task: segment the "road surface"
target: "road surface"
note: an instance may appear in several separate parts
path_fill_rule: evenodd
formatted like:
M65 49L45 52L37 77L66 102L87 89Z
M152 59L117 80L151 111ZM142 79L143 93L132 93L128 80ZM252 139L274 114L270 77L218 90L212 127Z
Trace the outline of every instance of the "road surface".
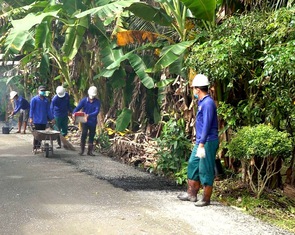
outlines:
M32 150L32 134L14 134L12 130L11 134L0 134L0 235L87 235L96 234L119 235L138 235L142 234L161 235L169 234L186 235L194 234L198 235L247 234L290 234L284 231L255 219L236 210L213 202L210 206L203 208L197 208L190 202L179 201L176 197L180 189L168 183L164 180L115 161L107 157L100 155L95 157L83 156L78 156L76 152L64 150L55 150L53 157L46 158L41 154L33 155Z

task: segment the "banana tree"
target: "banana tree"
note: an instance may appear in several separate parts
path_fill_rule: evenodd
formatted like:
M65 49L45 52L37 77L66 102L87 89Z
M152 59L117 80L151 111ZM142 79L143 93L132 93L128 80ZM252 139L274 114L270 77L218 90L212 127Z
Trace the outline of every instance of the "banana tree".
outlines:
M200 0L183 1L177 0L156 0L160 7L155 7L141 2L132 4L127 9L136 16L146 21L169 29L173 28L178 36L171 34L172 39L170 39L166 36L167 30L162 34L155 30L155 32L149 31L144 31L132 34L133 31L126 29L122 30L122 26L116 33L118 40L123 37L124 44L118 42L118 44L123 46L135 43L145 43L146 41L154 43L154 40L159 39L162 43L157 45L163 52L160 57L152 71L155 72L167 67L179 59L188 48L190 48L198 37L196 33L192 35L192 27L188 26L188 19L194 17L197 19L208 20L213 21L215 16L216 2L215 0L204 1ZM117 66L111 66L105 69L108 70L117 69ZM134 52L139 51L137 48ZM179 43L183 43L180 45L176 45ZM166 41L162 41L166 39Z
M69 72L73 69L72 62L81 48L86 48L81 46L83 43L87 43L87 37L85 40L85 33L88 29L89 25L88 18L86 17L79 19L72 17L73 13L80 9L87 9L80 1L76 1L76 4L69 0L62 3L64 4L59 4L54 1L47 2L45 1L39 1L27 6L21 7L21 12L26 12L24 17L11 21L11 27L4 39L5 55L9 54L22 53L27 55L21 61L24 67L27 65L34 68L36 73L41 77L42 82L50 84L54 87L53 81L57 80L58 83L67 84L69 90L77 102L80 97L80 87L76 87L80 76L75 81ZM91 76L87 75L82 80L88 80ZM84 64L89 65L89 61L84 60ZM84 85L82 92L88 85ZM87 84L88 82L83 83Z
M54 1L48 2L38 1L23 9L30 9L30 14L22 19L25 23L25 31L21 28L12 28L6 39L6 53L14 53L26 50L27 55L22 61L28 62L35 58L41 63L35 64L44 71L50 71L50 67L56 68L58 73L53 78L69 84L70 89L77 85L77 81L70 79L70 75L71 64L79 53L83 54L81 48L88 48L83 44L96 40L97 38L104 39L99 41L99 55L93 53L93 57L98 58L98 62L101 66L97 67L93 74L101 71L103 75L115 83L124 86L124 82L114 78L115 72L124 75L124 67L120 66L124 59L131 65L144 86L150 89L155 86L153 78L147 73L148 69L143 59L139 56L138 51L131 53L125 52L120 48L116 47L110 36L105 33L106 27L110 28L111 24L115 20L116 26L121 20L121 16L128 16L133 10L133 14L138 14L134 4L140 4L139 1L134 0L132 1L103 1L104 5L88 9L87 7L79 7L83 11L77 14L78 10L72 10L71 15L67 13L71 1L64 1L63 7ZM189 43L184 43L176 46L165 42L160 48L166 45L161 55L161 59L155 68L148 70L154 73L163 68L172 64L175 59L181 58L181 54L185 51L186 45L191 45L193 41ZM55 38L58 38L58 33L63 33L64 31L56 31L54 35L50 37L50 32L52 25L63 26L66 30L65 38L64 42L60 42ZM159 16L167 19L155 23L160 25L174 22L172 17L161 10L155 8L153 12L160 12ZM179 1L158 1L166 3L171 6ZM174 6L181 6L181 10L186 9L182 3ZM99 34L88 36L93 31ZM76 1L76 3L81 5L81 1ZM40 14L40 8L44 9ZM174 59L170 58L174 53ZM26 22L29 18L31 22ZM84 61L85 66L88 61ZM94 67L92 63L89 67ZM174 23L175 26L180 23ZM78 92L72 92L74 95ZM38 9L38 14L35 10Z
M133 15L150 23L152 31L142 30L131 30L127 28L120 27L118 31L113 32L117 37L117 44L123 47L129 46L130 44L143 45L135 48L134 50L128 52L122 57L115 61L104 69L101 74L103 76L110 76L119 68L123 61L128 60L133 68L137 68L134 64L135 60L137 66L143 62L146 64L150 63L150 68L146 69L152 74L154 74L154 80L158 89L160 94L164 88L176 79L159 79L160 75L158 73L169 67L169 72L186 78L187 76L182 69L183 67L183 61L186 53L193 44L202 35L192 34L192 28L188 28L188 18L196 16L205 20L209 19L213 20L216 6L215 1L186 1L186 4L192 8L191 12L181 1L175 0L157 0L159 8L143 3L134 3L127 8ZM147 62L140 59L142 56L141 52L145 53L148 49L161 52L156 56L152 55L149 57L154 57L154 62L149 61ZM142 82L146 81L144 74L140 77ZM157 112L153 112L155 116L158 116ZM201 4L204 8L198 8ZM153 104L156 110L157 105ZM185 93L182 97L186 97ZM136 73L140 76L142 74Z

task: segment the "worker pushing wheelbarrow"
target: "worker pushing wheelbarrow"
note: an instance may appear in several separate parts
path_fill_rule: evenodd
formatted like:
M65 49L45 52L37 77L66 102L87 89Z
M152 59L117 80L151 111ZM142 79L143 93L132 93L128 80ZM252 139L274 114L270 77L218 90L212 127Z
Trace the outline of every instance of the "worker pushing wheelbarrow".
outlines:
M50 109L50 101L45 97L46 91L46 86L39 86L38 90L38 94L31 99L30 105L29 122L32 128L32 132L34 136L33 147L33 152L36 153L38 149L42 150L42 146L45 151L45 156L51 149L53 153L52 141L58 137L59 133L45 130L47 126L48 121L54 125L55 121ZM49 143L45 149L45 145L42 145L41 145L43 140L47 145L46 140L52 142L50 147Z

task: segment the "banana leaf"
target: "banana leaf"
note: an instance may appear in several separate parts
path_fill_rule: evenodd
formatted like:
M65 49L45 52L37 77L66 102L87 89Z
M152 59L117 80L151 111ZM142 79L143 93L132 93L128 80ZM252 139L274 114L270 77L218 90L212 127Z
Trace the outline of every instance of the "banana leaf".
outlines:
M173 45L167 46L163 48L161 54L160 53L160 58L155 65L154 70L155 71L159 71L162 69L167 67L180 58L187 49L188 48L196 41L194 40L190 41L186 41L178 43Z
M213 21L213 20L215 16L216 5L216 0L180 0L192 13L197 19L200 19L209 21Z
M122 56L111 64L99 74L99 76L110 77L111 77L116 70L120 68L122 62L126 60L128 60L130 64L133 68L135 72L138 76L144 86L150 89L154 87L154 82L152 78L146 73L146 66L141 57L136 54L132 51Z
M160 25L165 26L169 26L172 24L173 20L164 10L163 8L156 8L152 6L142 2L138 3L134 3L129 7L126 9L132 12L135 15L145 20L150 22L154 22Z
M128 0L124 1L117 1L101 6L90 9L82 12L74 16L77 18L81 18L88 15L97 15L104 23L104 25L109 25L113 20L114 22L115 18L114 16L116 16L122 13L124 9L125 8L129 7L132 4L136 2L139 2L139 0Z
M17 53L22 50L23 46L29 41L32 45L34 42L34 40L32 36L30 31L32 27L36 25L41 23L46 17L56 17L59 12L59 10L57 11L45 13L42 13L38 15L32 14L30 14L26 16L22 19L16 20L12 20L11 23L13 27L10 31L5 41L5 54L9 54L9 52L16 53Z
M62 50L64 53L65 58L72 60L75 56L77 53L84 38L84 34L89 25L87 16L82 18L78 19L74 24L69 26L66 31L65 41L63 45Z
M124 108L121 113L116 120L116 130L120 132L125 131L125 130L128 126L130 123L132 116L132 111L130 109Z

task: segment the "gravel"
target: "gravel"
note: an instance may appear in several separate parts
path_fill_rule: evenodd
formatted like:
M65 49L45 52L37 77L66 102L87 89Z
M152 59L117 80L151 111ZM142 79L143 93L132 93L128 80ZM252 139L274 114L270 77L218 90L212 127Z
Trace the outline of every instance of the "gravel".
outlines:
M159 209L167 211L167 213L178 217L180 221L185 221L195 228L198 234L211 235L222 234L241 235L239 234L266 235L280 235L278 234L286 235L293 234L274 226L263 222L235 208L223 205L217 202L212 202L210 206L200 208L196 207L190 202L183 202L178 200L177 195L184 190L165 179L142 171L130 166L118 162L100 154L95 157L81 156L83 157L67 154L62 156L62 160L75 165L78 170L94 176L99 179L107 180L116 187L122 188L126 191L132 191L137 190L137 192L144 195L147 199L159 204Z

